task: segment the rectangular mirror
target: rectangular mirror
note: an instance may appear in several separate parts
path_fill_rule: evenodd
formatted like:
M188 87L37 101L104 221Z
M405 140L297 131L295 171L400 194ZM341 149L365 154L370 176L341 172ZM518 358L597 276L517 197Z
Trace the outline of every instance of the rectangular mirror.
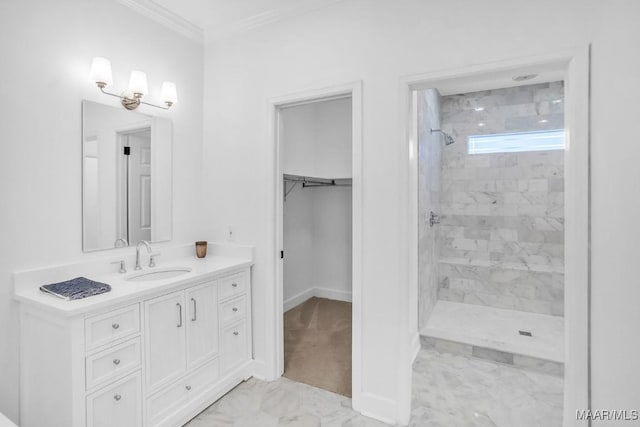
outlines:
M155 242L172 240L172 125L170 120L151 116L136 112L83 100L82 158L83 184L83 251L87 252L136 244L140 240Z

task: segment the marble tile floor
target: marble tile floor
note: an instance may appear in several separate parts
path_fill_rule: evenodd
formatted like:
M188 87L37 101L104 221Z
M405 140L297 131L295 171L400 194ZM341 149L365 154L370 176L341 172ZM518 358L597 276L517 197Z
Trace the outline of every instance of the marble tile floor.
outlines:
M562 363L564 359L563 353L564 343L564 321L562 317L502 309L484 306L445 301L439 300L436 304L427 324L420 333L424 336L462 343ZM531 331L534 336L530 337L520 335L519 330Z
M239 385L188 423L185 427L273 427L277 426L308 427L324 426L333 427L384 427L388 425L363 416L352 410L350 398L282 377L275 381L267 382L253 378Z
M562 423L563 379L557 376L529 371L489 361L430 350L422 350L415 361L413 378L411 427L560 427Z
M469 427L473 426L518 427L561 427L563 382L561 378L551 375L531 372L489 361L480 360L431 350L421 350L414 365L412 412L410 427ZM352 410L349 398L284 378L271 382L253 379L241 384L191 421L184 427L266 427L275 426L382 427L387 425L360 415Z

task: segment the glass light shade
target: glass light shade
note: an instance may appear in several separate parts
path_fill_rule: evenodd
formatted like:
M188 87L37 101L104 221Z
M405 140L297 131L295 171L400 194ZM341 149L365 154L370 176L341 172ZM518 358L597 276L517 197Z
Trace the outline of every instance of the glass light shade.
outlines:
M148 93L146 73L139 71L135 70L131 72L129 83L129 91L135 94L139 94L144 95Z
M177 103L177 91L175 83L166 81L162 85L161 94L162 100L165 104L170 105Z
M94 57L92 61L90 76L92 81L103 84L106 86L112 84L112 74L110 61L108 59L101 57Z

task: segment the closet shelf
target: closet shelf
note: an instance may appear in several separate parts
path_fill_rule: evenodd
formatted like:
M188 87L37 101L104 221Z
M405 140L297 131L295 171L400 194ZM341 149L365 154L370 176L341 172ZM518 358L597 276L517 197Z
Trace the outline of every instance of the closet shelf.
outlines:
M283 175L284 187L284 196L285 202L287 196L297 185L301 183L303 188L330 187L352 187L352 178L320 178L296 175L285 174ZM293 183L288 189L287 187L287 183Z

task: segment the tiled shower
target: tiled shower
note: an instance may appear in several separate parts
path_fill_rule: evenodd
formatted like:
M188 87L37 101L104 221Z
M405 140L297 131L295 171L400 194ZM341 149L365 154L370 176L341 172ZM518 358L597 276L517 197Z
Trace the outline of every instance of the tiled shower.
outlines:
M564 217L564 150L477 154L468 154L465 142L470 135L562 129L564 124L562 83L551 83L442 97L442 128L459 142L443 149L440 201L442 220L439 231L438 248L439 256L438 299L546 314L563 315Z
M502 309L525 313L522 324L507 325L506 333L516 335L512 340L523 340L521 348L533 348L536 341L517 336L519 331L532 333L534 339L539 339L538 332L558 329L552 341L562 348L562 321L564 301L564 151L561 146L514 146L495 144L487 149L473 151L469 141L481 137L511 135L513 140L527 134L533 140L547 131L562 131L564 127L564 89L562 81L459 94L440 95L436 89L421 91L418 96L419 126L419 319L421 331L433 328L432 313L439 316L445 310L455 324L468 305L487 308L488 328L492 328ZM482 310L469 309L469 316L481 316ZM430 225L431 212L437 215L438 224ZM456 143L444 145L448 134ZM555 362L561 361L561 348L558 357L548 357ZM482 319L476 318L467 324L480 324ZM442 319L435 319L435 324L446 324ZM458 303L453 312L449 303ZM495 330L486 332L495 338ZM514 319L507 312L505 318Z

